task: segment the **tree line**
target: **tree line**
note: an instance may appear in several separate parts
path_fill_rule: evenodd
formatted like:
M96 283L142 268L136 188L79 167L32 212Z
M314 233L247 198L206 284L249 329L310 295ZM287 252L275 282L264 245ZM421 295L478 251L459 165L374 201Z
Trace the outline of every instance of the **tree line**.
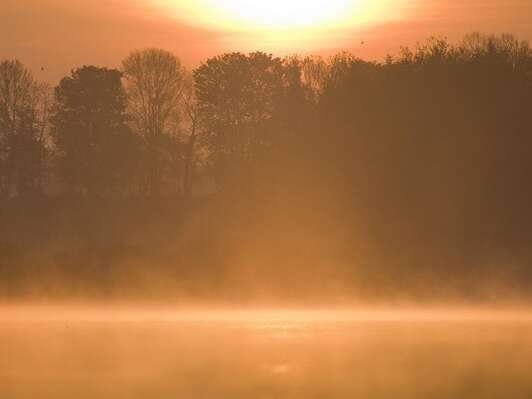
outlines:
M471 288L479 277L532 286L532 228L532 50L529 44L510 35L495 36L472 33L456 44L433 38L412 48L404 48L380 62L368 62L346 52L328 58L292 56L282 58L261 52L224 54L208 59L192 71L187 71L175 55L160 49L134 50L117 69L85 66L74 70L53 89L35 79L19 61L8 60L0 62L0 198L41 197L54 190L62 198L96 198L108 203L122 199L154 198L182 205L173 199L190 197L202 176L212 177L219 202L189 212L202 223L186 232L186 218L180 214L170 221L149 219L153 213L136 208L121 219L126 224L145 216L141 231L167 231L167 237L147 242L145 252L149 254L179 229L181 244L168 244L169 252L181 247L181 252L167 257L189 265L205 260L206 268L183 268L203 281L211 277L219 285L230 260L238 259L250 265L266 264L270 275L296 269L310 274L312 262L333 263L337 281L364 281L359 290L432 280L431 289L456 274L458 284ZM99 205L78 223L75 214L71 220L88 238L86 256L70 263L77 266L110 244L100 237L111 228L105 219L101 228L87 228L104 207L109 218L118 212ZM119 249L129 233L120 231L113 239ZM15 248L14 227L7 230L8 244ZM25 224L19 230L29 235ZM292 267L282 267L289 258Z
M419 159L434 149L418 148L431 142L450 146L449 137L463 134L467 124L467 137L482 133L486 143L512 128L527 131L529 126L519 119L528 108L532 52L527 42L521 42L509 35L499 37L470 34L458 46L435 38L414 49L402 48L399 56L389 56L381 63L363 61L346 52L327 59L295 56L282 58L259 52L248 54L232 53L210 58L192 72L187 71L175 54L159 49L133 51L117 69L84 66L74 70L53 90L41 83L17 60L5 60L0 63L0 196L43 194L51 177L60 182L63 194L106 197L188 195L200 168L215 178L219 189L262 185L271 177L289 174L294 165L279 165L303 161L302 169L321 159L324 163L316 168L319 174L331 168L351 180L350 186L358 186L368 180L375 183L368 172L379 157L382 168L389 159L405 156L400 146ZM423 173L427 169L412 159L413 174Z

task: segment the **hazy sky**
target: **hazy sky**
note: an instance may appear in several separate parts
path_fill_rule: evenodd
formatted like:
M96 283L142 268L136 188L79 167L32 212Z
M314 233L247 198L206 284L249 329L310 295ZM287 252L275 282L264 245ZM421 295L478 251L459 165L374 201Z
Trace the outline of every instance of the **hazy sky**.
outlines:
M400 45L411 45L430 36L445 36L454 41L467 32L476 31L495 33L510 32L523 39L532 40L532 0L259 0L0 0L0 58L18 58L32 69L39 78L55 82L72 68L85 64L116 66L132 49L155 46L173 51L190 67L197 65L201 60L224 51L266 50L281 55L292 52L326 54L343 49L350 49L363 58L378 59L396 51Z

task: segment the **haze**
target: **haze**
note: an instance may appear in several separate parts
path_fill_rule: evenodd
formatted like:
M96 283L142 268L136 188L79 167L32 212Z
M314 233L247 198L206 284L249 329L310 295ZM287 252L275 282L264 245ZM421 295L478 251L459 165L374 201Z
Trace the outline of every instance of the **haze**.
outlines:
M0 399L166 399L274 399L531 399L532 393L532 11L531 0L0 0Z
M526 0L443 0L429 1L407 0L345 0L326 3L332 6L323 12L297 12L297 18L292 20L288 16L300 2L288 2L288 10L277 9L279 2L259 2L268 5L269 14L259 17L264 11L264 4L255 10L252 0L242 2L166 0L96 0L88 2L25 0L4 0L0 6L0 12L4 20L0 26L0 57L18 57L42 78L55 83L74 66L92 63L115 67L131 48L161 47L176 52L188 66L196 66L203 58L227 51L266 50L281 54L295 53L331 54L341 49L353 50L357 55L367 59L383 59L387 53L394 53L401 45L412 45L431 36L442 36L455 41L470 31L498 33L510 32L524 39L532 39L532 4ZM241 3L245 5L239 14L232 8ZM323 2L315 1L301 7L319 6ZM275 29L264 29L273 23ZM316 15L324 19L315 22Z

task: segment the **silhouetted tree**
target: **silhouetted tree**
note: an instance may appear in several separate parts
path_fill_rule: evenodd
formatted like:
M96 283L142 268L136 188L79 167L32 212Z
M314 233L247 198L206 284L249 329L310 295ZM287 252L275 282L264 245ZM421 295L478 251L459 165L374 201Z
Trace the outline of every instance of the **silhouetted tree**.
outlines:
M50 106L50 99L48 87L35 81L32 75L19 61L13 60L0 62L0 195L15 193L22 194L32 192L41 192L46 171L47 149L47 134Z
M72 72L70 76L63 78L55 91L56 108L53 117L53 136L58 152L59 174L70 193L94 196L123 193L130 181L128 176L134 154L136 150L135 141L126 124L126 95L121 83L121 73L117 70L89 66L85 66Z
M185 72L178 58L170 52L158 49L134 50L122 63L122 70L124 74L126 91L128 96L128 109L136 130L144 140L146 153L147 166L147 192L151 195L159 195L163 186L165 171L181 150L181 144L177 136L179 121L179 108L182 102ZM175 183L180 177L174 175L173 178L175 187L179 185Z
M284 66L281 59L260 52L247 55L238 53L226 54L208 60L194 71L200 118L205 129L203 139L209 149L209 159L219 185L240 185L254 175L249 173L256 169L258 160L262 158L264 151L271 147L274 134L281 134L272 123L275 119L276 108L283 93L284 85Z

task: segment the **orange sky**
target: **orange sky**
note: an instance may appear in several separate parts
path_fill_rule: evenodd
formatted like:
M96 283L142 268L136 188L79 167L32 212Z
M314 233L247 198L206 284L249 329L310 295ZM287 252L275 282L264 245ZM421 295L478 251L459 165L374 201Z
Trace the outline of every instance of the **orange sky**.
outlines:
M232 28L235 23L217 9L208 7L209 2L226 0L0 0L0 58L18 58L32 69L39 78L55 83L71 69L84 64L115 66L133 49L155 46L173 51L190 67L197 65L201 60L224 51L256 49L270 51L281 55L294 52L303 53L327 54L343 49L351 50L363 58L380 59L402 45L411 45L432 35L444 36L454 41L467 32L476 31L499 33L510 32L521 38L532 40L532 0L336 0L346 2L360 2L361 7L373 8L364 19L356 14L349 20L313 29L286 30L262 26L259 32L246 23ZM234 3L248 3L253 0L234 0ZM292 16L281 14L284 21Z

